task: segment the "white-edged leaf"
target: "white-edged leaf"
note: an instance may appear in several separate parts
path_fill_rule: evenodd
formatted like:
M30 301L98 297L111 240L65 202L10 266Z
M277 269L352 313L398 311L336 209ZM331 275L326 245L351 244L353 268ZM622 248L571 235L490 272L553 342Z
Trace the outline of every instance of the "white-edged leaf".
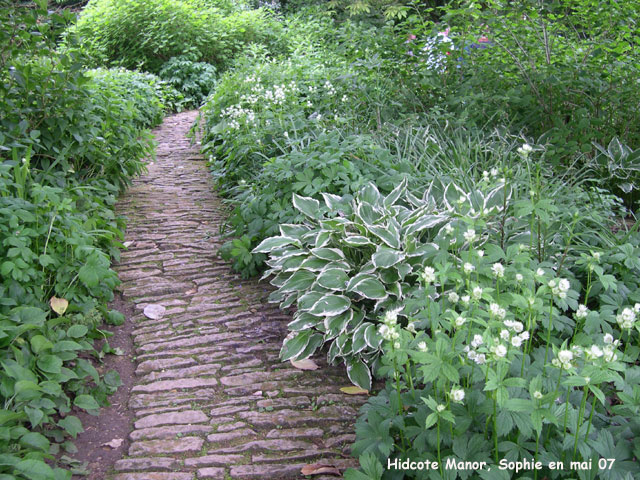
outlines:
M346 291L355 292L368 299L381 300L385 299L387 295L386 289L384 285L376 276L369 274L359 274L350 281Z
M277 249L293 244L299 247L301 246L300 241L294 238L282 236L273 236L265 239L257 246L252 250L252 253L269 253L273 250Z
M289 360L296 357L303 352L309 342L311 334L314 333L310 330L306 330L299 332L295 332L286 338L281 349L280 356L283 361Z
M406 192L407 183L407 179L405 176L402 181L385 197L383 201L383 205L388 208L395 204L398 199Z
M373 243L366 237L359 235L347 235L341 239L343 243L349 246L354 246L373 245Z
M396 264L401 261L405 259L405 254L400 251L384 247L378 247L377 251L372 255L371 260L373 264L377 269L382 268L388 268Z
M349 309L351 305L351 301L346 297L342 295L326 295L318 300L309 311L312 315L326 316L337 315Z
M334 248L314 248L310 250L313 255L318 258L329 261L340 261L345 260L345 256L341 250Z
M302 213L310 218L314 219L318 219L320 216L320 202L314 198L300 196L294 193L292 199L293 206Z
M370 370L364 362L358 358L352 358L347 363L347 375L353 384L366 390L371 390L371 383L372 379Z
M291 275L284 283L280 288L280 292L284 292L299 291L307 289L315 280L316 274L310 271L306 270L298 270Z
M321 287L334 290L343 290L349 280L349 278L347 274L344 270L336 268L331 268L325 270L321 272L317 279L317 282Z

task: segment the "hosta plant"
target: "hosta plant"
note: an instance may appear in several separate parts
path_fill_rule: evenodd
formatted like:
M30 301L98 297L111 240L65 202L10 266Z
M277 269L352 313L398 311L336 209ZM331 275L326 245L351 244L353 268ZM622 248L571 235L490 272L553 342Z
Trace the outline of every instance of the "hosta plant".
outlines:
M279 226L281 235L265 239L253 252L269 254L267 276L274 275L270 282L279 289L271 295L271 301L280 303L283 309L295 304L297 309L289 326L291 333L284 342L281 354L282 360L307 358L325 343L330 343L328 361L345 360L349 377L355 384L367 389L371 387L370 366L377 363L381 350L382 337L378 329L379 315L382 310L391 311L402 303L415 286L427 259L438 253L437 227L447 223L447 228L461 234L448 240L453 244L464 243L465 222L470 221L485 225L494 224L504 202L504 184L500 185L485 194L480 191L465 193L454 184L449 184L436 196L437 189L428 189L420 199L407 191L407 181L403 180L392 192L383 197L373 183L366 184L354 197L323 194L324 204L314 199L293 194L293 206L306 216L303 224Z

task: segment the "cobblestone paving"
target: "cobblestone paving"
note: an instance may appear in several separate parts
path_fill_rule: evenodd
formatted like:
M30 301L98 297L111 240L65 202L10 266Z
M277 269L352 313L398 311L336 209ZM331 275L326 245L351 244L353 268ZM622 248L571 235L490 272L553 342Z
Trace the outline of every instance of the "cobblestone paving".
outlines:
M157 158L149 167L149 174L137 179L119 204L119 212L128 218L126 241L132 242L117 267L125 297L136 304L134 339L137 358L137 379L128 404L136 416L127 457L116 462L113 480L275 479L305 478L300 471L305 464L324 463L343 469L354 464L348 454L353 435L353 424L364 397L341 394L339 388L349 384L342 367L328 367L322 358L316 359L321 370L302 371L278 360L278 352L290 318L265 300L270 287L241 279L216 253L220 245L219 228L224 220L219 199L214 195L209 172L195 145L191 146L185 136L197 112L187 112L170 117L156 130ZM154 320L142 314L147 304L159 304L167 308L163 316ZM313 476L318 480L334 479L338 476Z

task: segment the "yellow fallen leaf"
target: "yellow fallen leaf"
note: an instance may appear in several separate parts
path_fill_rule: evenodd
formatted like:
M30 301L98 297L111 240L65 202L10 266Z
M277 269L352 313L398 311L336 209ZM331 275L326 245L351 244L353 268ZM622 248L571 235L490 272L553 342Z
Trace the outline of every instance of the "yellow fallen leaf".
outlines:
M68 307L68 302L66 299L60 298L53 296L50 300L50 305L53 310L59 315L63 315Z
M298 369L303 370L316 370L319 368L318 366L313 360L309 359L298 360L300 361L292 360L290 361L292 365L293 366Z
M347 387L343 387L339 389L343 392L350 395L367 394L369 393L369 391L357 386L349 386Z
M329 474L340 475L340 470L333 465L329 464L309 464L302 467L301 472L304 475L310 475Z

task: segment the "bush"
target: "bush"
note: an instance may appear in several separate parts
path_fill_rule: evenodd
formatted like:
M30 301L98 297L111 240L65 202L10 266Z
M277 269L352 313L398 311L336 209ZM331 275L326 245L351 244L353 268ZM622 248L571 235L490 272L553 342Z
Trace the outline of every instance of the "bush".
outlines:
M180 92L184 96L183 105L187 108L199 107L204 100L215 86L216 80L216 71L215 67L207 63L192 61L193 56L185 55L172 58L162 66L162 67L157 75Z
M157 74L171 58L187 54L192 55L194 61L212 64L220 71L228 66L236 53L252 42L262 42L271 47L280 48L278 38L279 24L262 10L235 13L227 17L214 8L200 9L196 2L186 2L178 0L91 0L69 34L78 33L82 48L93 60L94 65L120 66L130 69L141 69Z

